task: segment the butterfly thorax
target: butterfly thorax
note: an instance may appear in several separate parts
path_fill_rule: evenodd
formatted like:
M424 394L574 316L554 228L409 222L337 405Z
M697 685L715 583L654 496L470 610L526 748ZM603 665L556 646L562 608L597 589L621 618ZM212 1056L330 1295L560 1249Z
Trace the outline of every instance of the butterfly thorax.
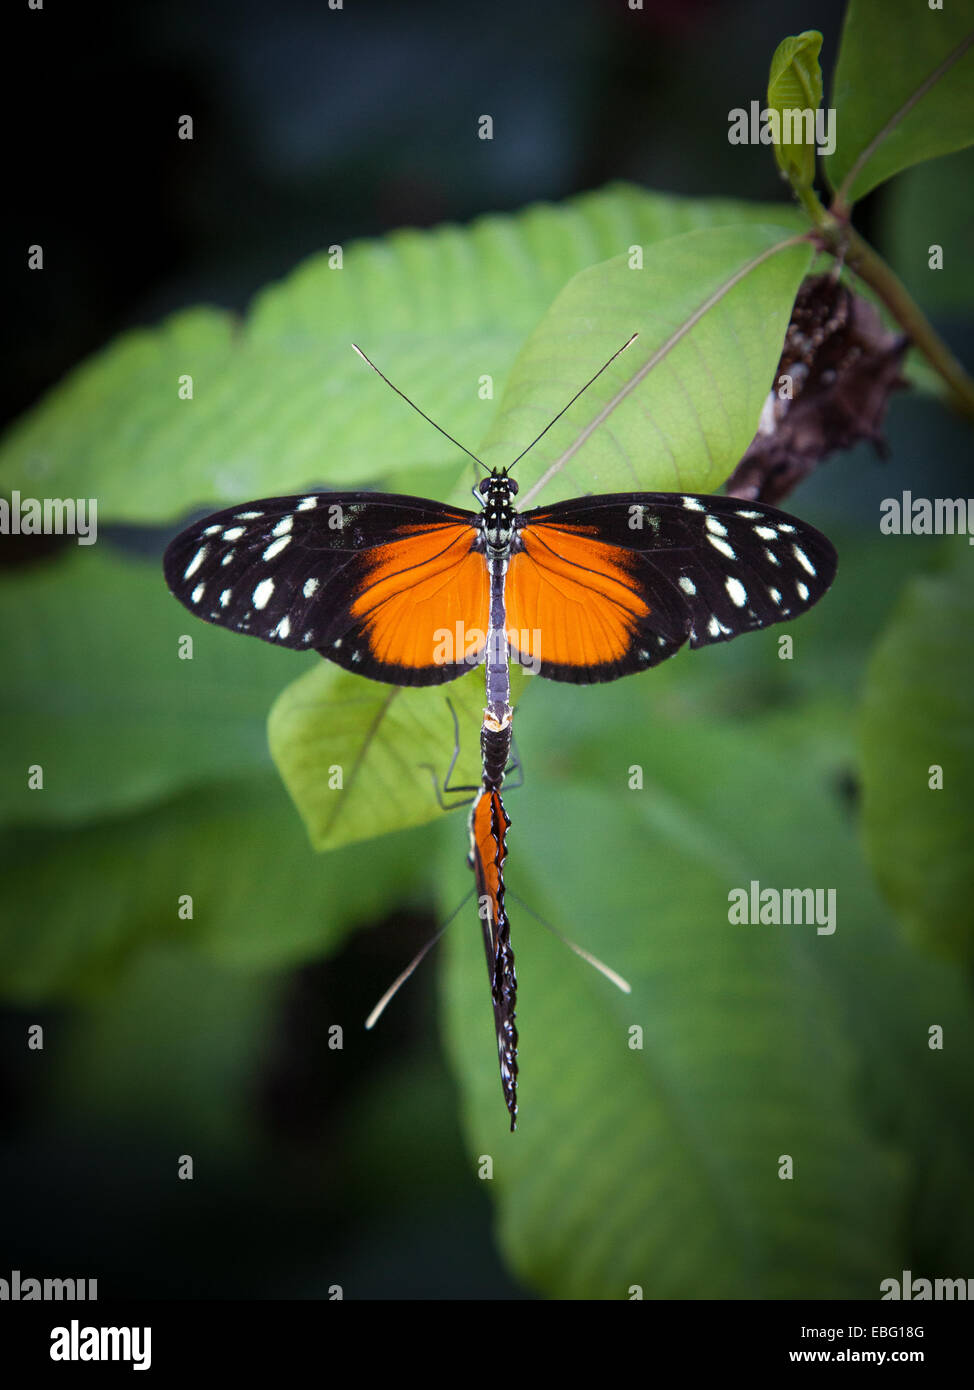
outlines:
M479 487L484 509L481 519L481 526L488 554L509 555L515 530L516 508L513 501L518 489L517 483L502 469L495 469L489 478L482 480Z

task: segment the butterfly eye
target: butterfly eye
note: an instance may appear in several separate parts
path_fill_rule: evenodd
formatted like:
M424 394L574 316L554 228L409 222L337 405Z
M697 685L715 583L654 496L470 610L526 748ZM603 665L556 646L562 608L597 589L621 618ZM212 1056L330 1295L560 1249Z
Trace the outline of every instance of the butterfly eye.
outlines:
M512 496L517 495L519 489L517 481L514 479L509 477L507 480L510 491Z
M486 496L491 480L489 477L484 477L478 484L478 490L482 495Z

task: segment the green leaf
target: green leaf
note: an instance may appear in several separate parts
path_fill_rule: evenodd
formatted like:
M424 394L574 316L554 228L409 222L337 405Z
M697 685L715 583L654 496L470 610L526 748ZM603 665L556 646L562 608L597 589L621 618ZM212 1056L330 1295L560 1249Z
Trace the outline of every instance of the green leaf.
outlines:
M0 584L0 626L4 633L4 678L0 686L0 820L31 824L76 821L139 807L210 779L246 776L271 766L266 737L266 709L285 681L307 661L193 619L167 592L158 562L123 559L102 545L71 548L54 561L6 574ZM43 767L43 790L28 788L28 766ZM192 636L192 660L179 659L180 639Z
M450 785L467 787L480 781L480 755L477 734L482 721L485 693L482 667L437 690L390 687L348 673L323 662L284 690L271 710L268 727L271 750L282 777L304 821L315 850L328 850L402 829L422 825L443 815L432 779L441 789L458 743L450 705L454 709L462 742ZM517 667L511 671L513 700L517 699L526 677ZM458 796L443 793L447 806L458 804Z
M709 230L669 240L652 249L643 271L630 270L627 257L583 271L562 293L520 356L501 407L496 442L481 453L487 460L491 447L512 457L511 440L527 438L540 401L555 399L553 382L562 381L567 399L589 375L600 344L618 345L640 323L642 336L566 416L523 464L522 489L535 480L554 449L571 453L576 439L608 408L606 423L591 431L569 474L573 493L599 488L677 486L705 491L723 481L752 437L777 361L795 292L812 252L804 243L779 249L786 232L756 227ZM429 768L444 777L456 741L445 698L422 690L391 690L320 666L280 695L269 724L272 752L316 848L323 849L425 822L438 814ZM477 671L452 687L461 729L479 726L484 677ZM660 483L644 458L648 422L669 451L664 466L679 472ZM476 752L471 738L459 782L477 782ZM564 489L564 472L551 483L555 493ZM621 391L627 397L615 409L610 402Z
M580 782L577 765L560 780L544 768L510 804L508 883L534 908L622 973L634 988L626 997L566 951L509 898L519 979L520 1117L516 1136L506 1134L481 942L474 918L451 928L444 1003L448 1041L462 1085L469 1150L492 1155L502 1245L520 1277L549 1296L624 1299L635 1283L651 1298L877 1297L881 1278L900 1267L906 1163L870 1126L862 1110L862 1056L827 971L836 940L809 926L730 925L728 891L750 885L834 888L839 906L838 931L853 935L878 907L830 790L819 785L818 770L730 724L633 721L631 706L607 711L622 732L602 754L601 779ZM644 791L628 790L629 768L637 762L646 770ZM443 904L457 900L462 880L459 866L447 881ZM777 1176L782 1154L794 1160L794 1181ZM641 1047L632 1047L632 1028L642 1029Z
M83 994L112 980L146 943L177 940L192 943L203 953L231 965L257 969L312 958L334 948L353 928L410 903L425 880L430 832L389 838L378 856L372 846L353 846L322 859L311 851L276 776L269 775L182 796L156 808L73 829L9 830L0 839L0 994L19 1003ZM181 899L192 898L192 920L179 917Z
M514 215L484 217L468 226L403 232L346 246L341 270L324 251L260 294L244 323L209 307L187 310L155 328L128 333L76 369L9 432L0 450L0 491L18 489L26 496L96 497L100 520L156 521L179 517L192 507L305 490L308 486L363 486L445 495L461 468L456 449L410 411L350 350L353 340L425 411L471 448L485 435L518 347L561 288L580 268L694 228L763 221L799 228L799 219L786 207L720 200L684 199L617 185L558 206L536 205ZM179 398L179 378L193 376L193 399Z
M974 675L974 550L958 538L949 544L954 563L940 575L912 580L872 655L863 697L862 726L863 813L866 850L882 890L913 939L933 950L970 964L974 959L974 798L974 711L971 704ZM942 787L936 787L937 768L942 769Z
M767 107L778 112L780 123L785 110L817 111L821 104L823 87L819 57L823 36L817 31L806 31L799 35L786 38L780 43L771 60L767 96ZM774 144L774 153L779 166L795 188L811 187L815 176L815 143L785 143L781 140ZM779 124L779 133L783 136L786 126Z
M591 491L674 490L713 491L727 478L753 437L777 365L794 298L813 253L807 242L791 240L786 229L757 225L692 232L648 248L641 270L625 255L580 273L566 286L519 354L494 425L479 453L487 464L510 461L544 428L603 363L636 331L638 337L545 435L518 468L521 506L529 506L542 488L545 503Z
M897 172L919 162L963 148L974 141L974 26L969 5L949 3L935 10L924 3L888 5L885 0L849 0L831 95L836 114L836 151L825 160L829 182L845 205L851 205Z

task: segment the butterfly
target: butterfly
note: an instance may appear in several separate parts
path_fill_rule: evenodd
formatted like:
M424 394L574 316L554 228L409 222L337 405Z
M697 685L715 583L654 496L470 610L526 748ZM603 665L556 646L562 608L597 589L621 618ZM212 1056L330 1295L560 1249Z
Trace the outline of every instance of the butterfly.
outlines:
M655 666L685 645L698 648L801 615L823 597L836 573L836 551L817 529L769 505L698 494L626 493L582 497L519 513L513 505L518 483L501 467L479 483L480 513L417 497L365 492L323 493L262 499L207 516L178 535L165 552L164 573L171 592L203 620L297 650L313 650L348 670L399 686L429 686L451 681L482 662L488 664L488 705L505 703L502 680L491 695L491 670L513 660L552 680L580 683L606 682Z

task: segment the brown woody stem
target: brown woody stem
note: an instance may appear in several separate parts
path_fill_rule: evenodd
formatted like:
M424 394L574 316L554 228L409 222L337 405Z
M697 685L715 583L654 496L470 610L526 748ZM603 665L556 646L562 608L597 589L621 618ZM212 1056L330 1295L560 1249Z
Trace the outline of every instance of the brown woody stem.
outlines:
M810 188L794 190L804 209L814 224L816 241L822 248L843 261L867 284L875 291L896 321L946 384L951 402L965 416L974 420L974 382L938 334L890 267L850 225L846 212L827 211Z

